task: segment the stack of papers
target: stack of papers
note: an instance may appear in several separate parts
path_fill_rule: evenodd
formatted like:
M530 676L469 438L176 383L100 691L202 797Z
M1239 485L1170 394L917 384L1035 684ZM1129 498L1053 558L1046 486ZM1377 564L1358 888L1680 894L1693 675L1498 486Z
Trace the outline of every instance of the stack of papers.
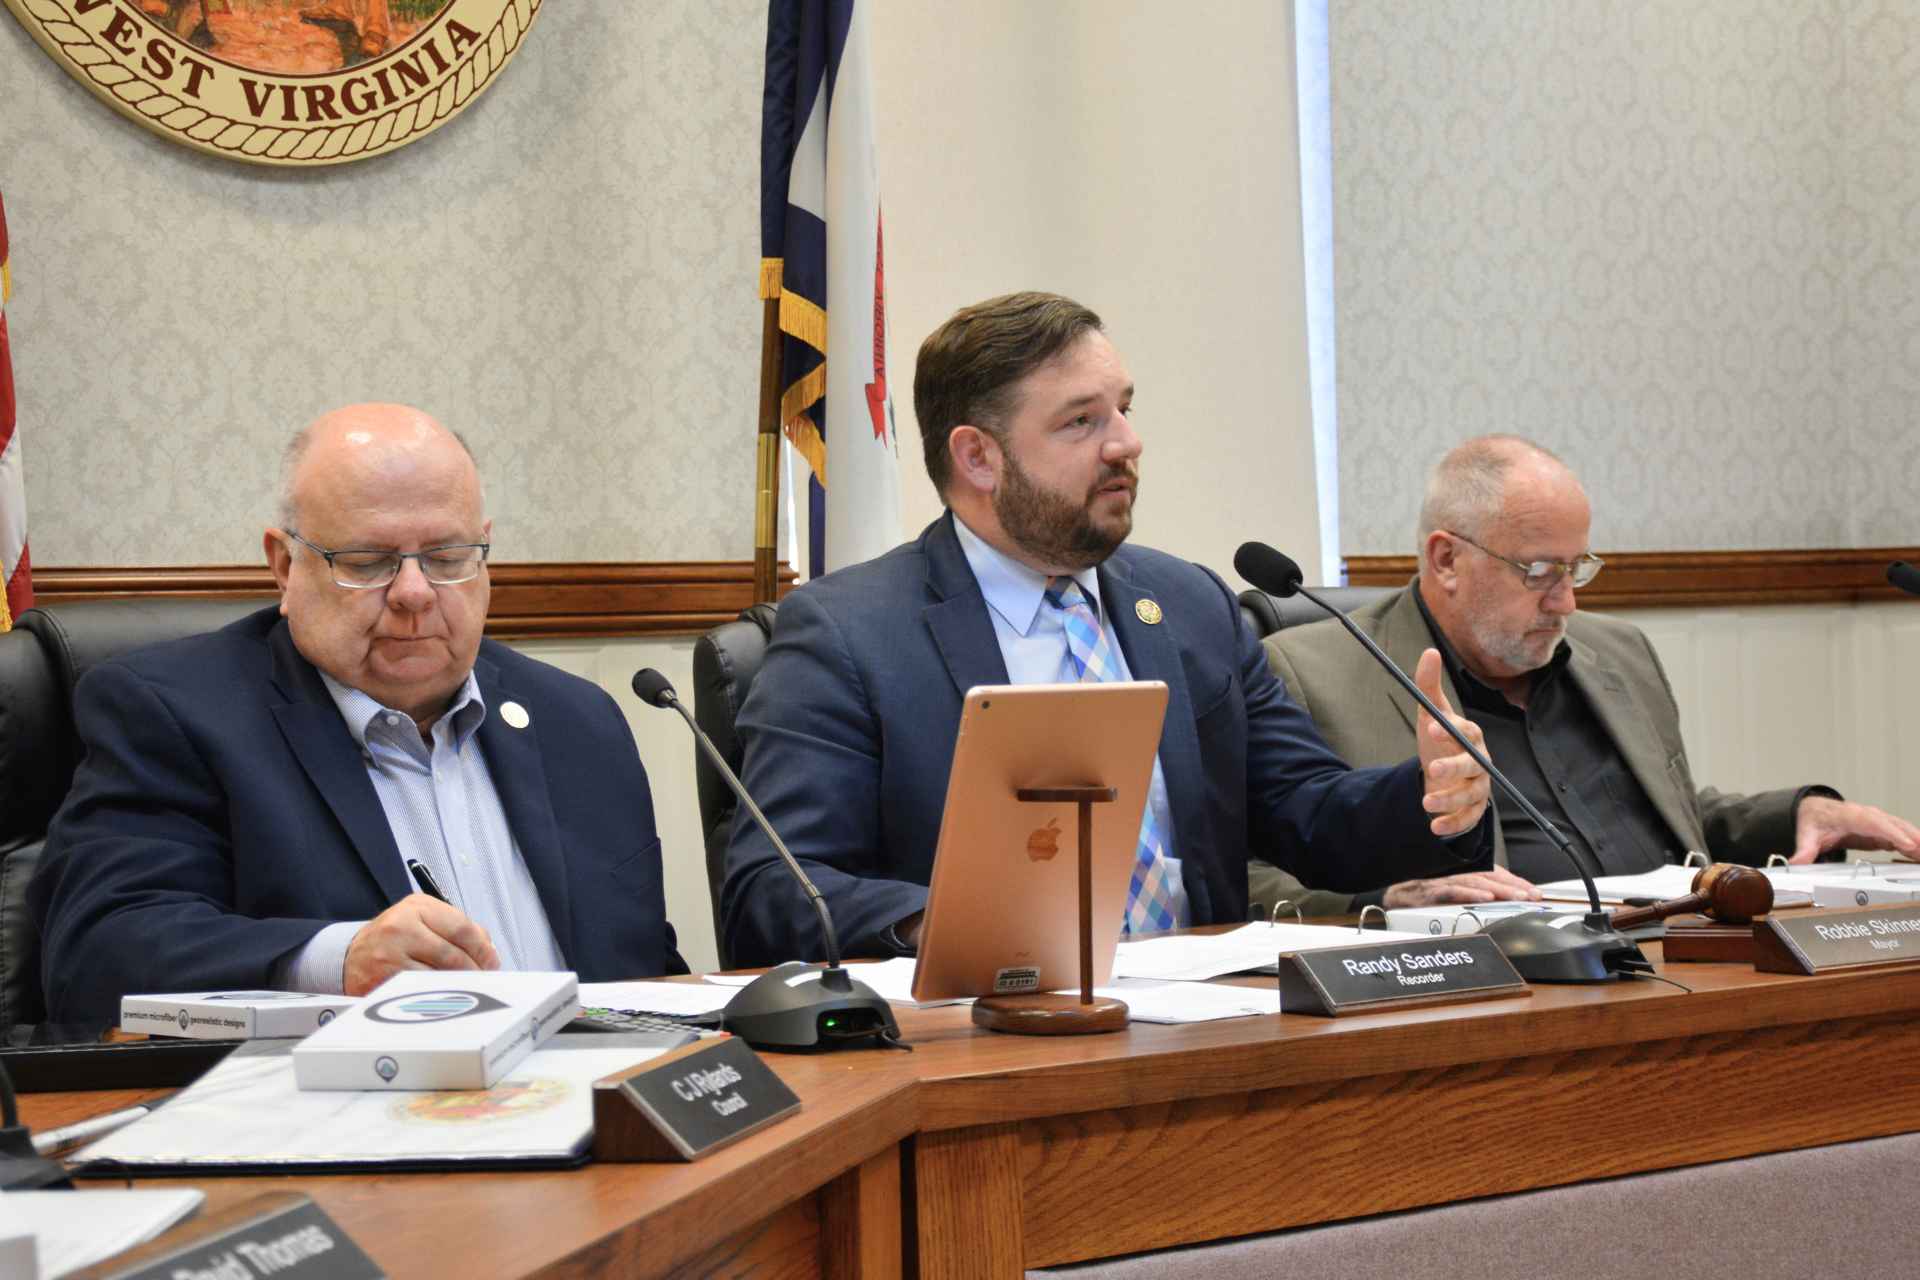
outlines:
M296 1086L289 1041L249 1041L161 1108L68 1158L76 1172L146 1169L232 1168L324 1171L372 1166L449 1167L502 1164L562 1165L583 1159L592 1135L591 1082L660 1055L660 1048L597 1047L610 1037L566 1037L527 1056L507 1077L486 1090L398 1091L303 1091Z
M1517 915L1545 912L1583 916L1585 911L1583 891L1581 906L1560 902L1503 901L1475 904L1452 904L1386 910L1386 919L1390 928L1426 936L1461 936L1476 933L1492 923Z
M1909 903L1920 900L1920 877L1891 877L1859 876L1844 878L1820 878L1813 882L1813 901L1815 905L1825 907L1846 907Z
M1279 954L1366 944L1414 940L1427 935L1418 933L1333 926L1256 922L1222 934L1160 937L1120 942L1114 968L1115 978L1194 981L1243 972L1274 972Z
M1701 868L1676 865L1667 865L1641 874L1595 877L1595 883L1603 905L1620 905L1627 899L1667 900L1692 893L1693 880ZM1801 868L1776 867L1763 870L1775 887L1775 907L1803 906L1813 902L1811 887ZM1546 899L1585 903L1588 899L1583 883L1576 879L1538 885Z
M37 1246L38 1276L50 1280L91 1266L153 1239L200 1208L205 1196L199 1190L111 1190L95 1191L17 1191L0 1194L0 1236L7 1236L14 1225L26 1224ZM34 1271L1 1269L6 1275L34 1275Z
M919 1002L912 999L911 988L917 962L914 957L895 957L884 961L850 963L845 967L851 977L867 985L888 1002L914 1008L929 1008L947 1005L972 1003L968 998L948 998ZM744 987L761 975L707 975L705 982L731 988ZM803 980L817 980L817 972L803 976Z
M1123 1001L1128 1007L1131 1022L1167 1024L1190 1023L1241 1017L1277 1014L1282 1010L1277 985L1241 986L1200 982L1166 982L1143 979L1117 979L1111 986L1095 987L1095 995Z
M705 983L683 983L652 981L630 981L602 983L580 983L578 1001L583 1009L599 1008L689 1017L706 1015L723 1009L735 993L731 986L716 986Z
M1199 1022L1281 1012L1277 986L1244 987L1168 979L1165 975L1121 974L1118 960L1113 983L1095 988L1096 995L1126 1002L1132 1022L1167 1024ZM1209 978L1234 971L1246 960L1271 968L1280 948L1272 935L1263 935L1251 950L1244 944L1220 945L1238 934L1276 927L1250 924L1247 929L1216 937L1180 937L1119 944L1122 957L1132 948L1152 948L1144 954L1170 961L1174 954L1165 943L1200 943L1208 959L1183 964ZM916 962L912 957L897 957L883 962L848 965L849 972L892 1003L918 1008L972 1004L971 999L948 999L921 1003L911 1000L911 984ZM1392 935L1373 930L1359 937L1353 929L1281 926L1281 930L1308 935L1336 935L1337 942L1321 938L1316 945L1346 945L1357 941L1388 940L1409 935ZM708 975L707 982L727 992L751 982L756 975ZM1077 994L1077 987L1061 994Z
M1815 863L1770 867L1765 869L1770 876L1833 878L1868 876L1887 878L1907 878L1920 877L1920 862L1894 860L1875 862L1868 861Z

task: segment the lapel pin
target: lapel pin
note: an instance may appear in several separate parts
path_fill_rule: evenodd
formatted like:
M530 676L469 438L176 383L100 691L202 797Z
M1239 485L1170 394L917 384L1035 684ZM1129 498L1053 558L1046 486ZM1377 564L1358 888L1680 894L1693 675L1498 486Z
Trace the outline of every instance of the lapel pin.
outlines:
M1157 625L1162 621L1163 615L1162 609L1157 602L1149 598L1144 598L1136 602L1135 611L1138 618L1147 625Z
M501 717L507 725L517 730L526 728L530 722L530 717L525 708L515 701L507 701L502 704L500 710Z

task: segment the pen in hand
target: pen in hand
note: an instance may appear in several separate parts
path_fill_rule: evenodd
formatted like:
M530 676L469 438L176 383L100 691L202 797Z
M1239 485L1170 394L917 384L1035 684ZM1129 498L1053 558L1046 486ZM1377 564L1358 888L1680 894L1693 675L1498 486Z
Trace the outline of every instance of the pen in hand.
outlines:
M438 885L428 868L418 859L408 859L406 865L422 892L435 899L451 905L450 901Z

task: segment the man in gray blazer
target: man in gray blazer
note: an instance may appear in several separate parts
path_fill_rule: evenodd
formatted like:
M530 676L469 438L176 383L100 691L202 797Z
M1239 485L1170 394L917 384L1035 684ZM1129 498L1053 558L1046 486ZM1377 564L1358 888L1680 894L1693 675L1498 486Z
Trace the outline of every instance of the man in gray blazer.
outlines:
M1590 582L1602 563L1589 551L1590 503L1575 474L1550 452L1515 436L1486 436L1467 441L1448 454L1431 475L1420 515L1420 573L1410 585L1350 615L1398 664L1409 665L1429 646L1442 650L1448 701L1482 728L1491 757L1598 873L1631 875L1701 850L1715 858L1757 864L1775 852L1804 863L1839 847L1890 849L1920 857L1920 828L1878 809L1845 801L1831 788L1812 786L1739 796L1694 784L1670 684L1650 641L1628 622L1576 611L1575 589ZM1415 704L1341 627L1329 621L1282 631L1264 641L1270 665L1337 753L1354 766L1401 759L1414 731ZM1312 890L1264 861L1250 863L1250 899L1268 907L1285 898L1309 915L1341 914L1376 901L1393 906L1537 896L1533 882L1567 879L1574 871L1525 816L1496 791L1496 869L1491 872L1396 884L1356 896Z

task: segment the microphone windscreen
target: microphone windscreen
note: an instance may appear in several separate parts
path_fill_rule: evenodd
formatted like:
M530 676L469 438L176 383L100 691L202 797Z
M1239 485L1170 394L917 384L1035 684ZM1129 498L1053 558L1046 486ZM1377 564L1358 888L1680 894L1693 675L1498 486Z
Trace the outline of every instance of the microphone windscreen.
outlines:
M1256 542L1248 542L1241 545L1234 556L1234 567L1241 577L1257 588L1273 596L1284 598L1294 595L1303 580L1302 571L1292 559L1268 545Z
M665 707L677 698L671 682L656 669L648 668L637 671L632 681L632 689L641 700L654 707Z
M1916 569L1912 564L1905 562L1896 562L1887 569L1887 578L1890 583L1908 594L1920 596L1920 569Z

